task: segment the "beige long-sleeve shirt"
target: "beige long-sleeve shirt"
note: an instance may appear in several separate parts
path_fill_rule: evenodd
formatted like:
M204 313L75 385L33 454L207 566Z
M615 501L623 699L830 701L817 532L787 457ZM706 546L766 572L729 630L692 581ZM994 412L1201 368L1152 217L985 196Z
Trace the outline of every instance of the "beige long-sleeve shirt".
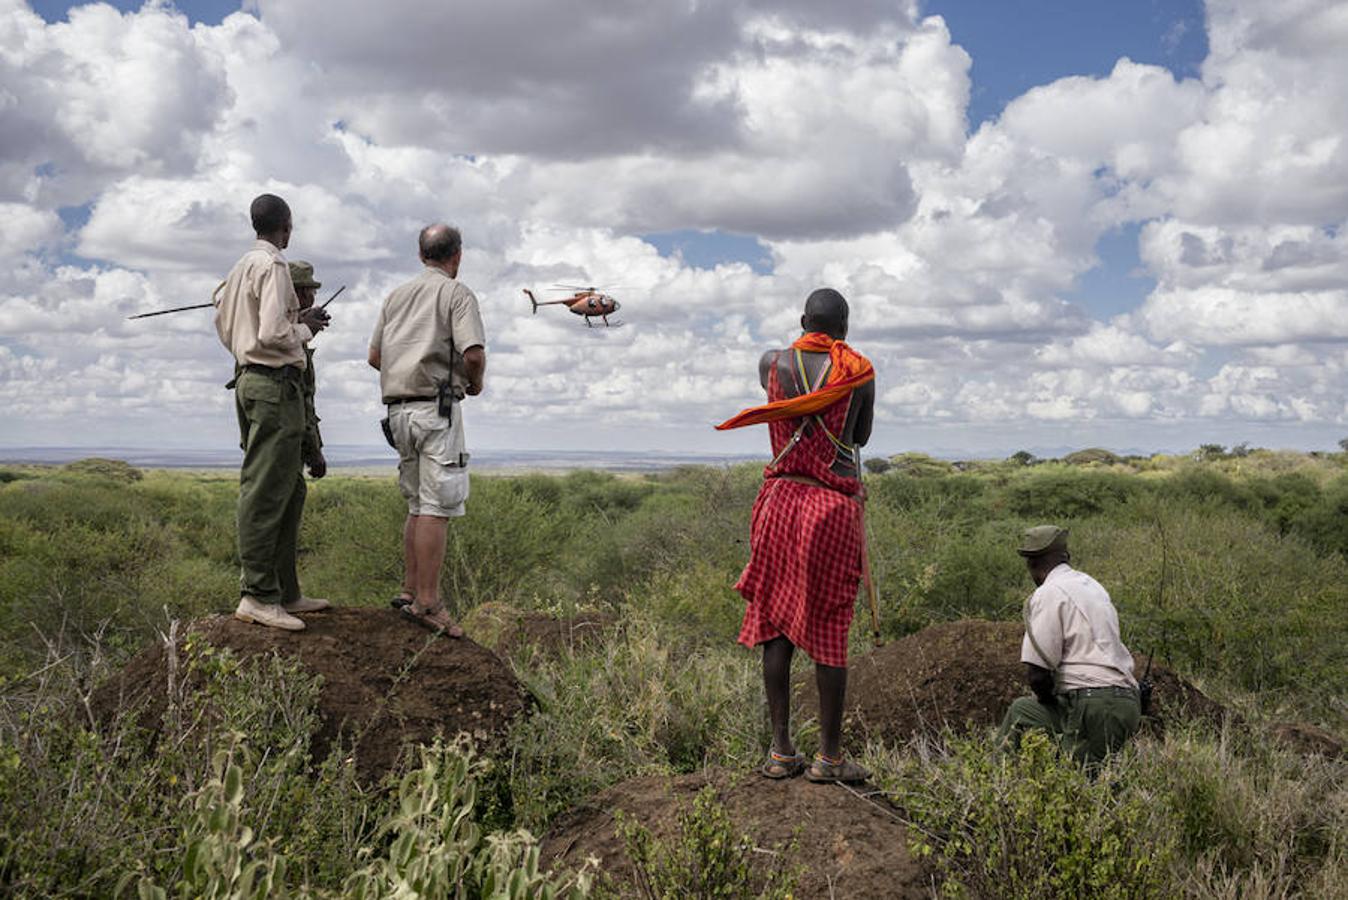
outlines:
M1063 563L1055 567L1027 601L1024 615L1027 632L1022 645L1021 661L1056 671L1059 690L1114 686L1128 688L1137 686L1133 673L1133 657L1121 640L1117 614L1105 589L1092 577Z
M257 364L272 367L291 365L301 369L306 367L304 344L313 337L311 330L298 322L299 302L292 283L287 263L280 250L268 241L258 239L236 264L213 298L216 308L215 323L221 342L233 354L238 365Z

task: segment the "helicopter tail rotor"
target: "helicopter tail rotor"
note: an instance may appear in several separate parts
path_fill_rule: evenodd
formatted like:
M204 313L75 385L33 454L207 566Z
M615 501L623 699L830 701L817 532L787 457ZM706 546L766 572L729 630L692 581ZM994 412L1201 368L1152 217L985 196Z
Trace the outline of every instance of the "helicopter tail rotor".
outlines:
M528 289L524 289L524 293L529 299L532 305L532 314L536 314L538 306L539 305L532 292Z

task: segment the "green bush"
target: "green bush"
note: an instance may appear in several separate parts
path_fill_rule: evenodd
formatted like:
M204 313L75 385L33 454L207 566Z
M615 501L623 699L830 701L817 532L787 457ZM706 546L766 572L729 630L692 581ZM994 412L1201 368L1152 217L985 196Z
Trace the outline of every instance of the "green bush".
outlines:
M931 758L897 757L878 750L871 753L878 781L905 814L911 826L911 852L935 866L943 878L942 893L948 896L1019 898L1123 898L1163 896L1177 842L1173 823L1145 792L1129 785L1127 765L1117 760L1094 781L1077 763L1060 756L1054 743L1042 732L1029 732L1017 751L1001 753L979 738L950 738L948 755Z
M737 829L710 785L697 794L690 807L684 806L677 815L675 836L665 841L657 842L646 827L624 816L621 810L617 811L618 835L634 868L633 884L610 885L606 892L617 898L635 896L650 900L682 900L689 897L740 900L763 898L770 900L791 900L800 872L788 864L796 850L796 843L770 848L756 848L754 837ZM763 854L771 857L771 863L762 862Z
M742 767L757 759L767 742L757 658L723 639L718 645L704 646L665 639L652 623L636 616L593 653L567 654L556 660L534 659L535 668L519 673L539 701L539 710L512 730L511 784L516 816L526 827L540 827L587 796L624 779L642 774L692 772L712 763Z
M1052 522L1100 514L1138 497L1145 487L1135 476L1109 471L1079 471L1056 467L1040 466L1008 485L1002 493L1006 511L1019 518Z

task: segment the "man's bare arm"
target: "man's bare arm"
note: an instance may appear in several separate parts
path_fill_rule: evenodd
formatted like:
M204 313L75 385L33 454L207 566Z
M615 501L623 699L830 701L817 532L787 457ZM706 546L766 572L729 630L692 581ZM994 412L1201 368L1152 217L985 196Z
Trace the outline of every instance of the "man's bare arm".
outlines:
M475 396L483 391L486 365L486 357L484 347L477 345L466 349L463 354L464 371L469 383L466 389L466 394Z
M379 347L370 347L368 354L367 361L370 366L376 370L380 370L381 364L381 353Z
M766 393L769 387L771 370L777 359L777 351L768 351L761 357L759 365L760 383Z
M871 381L857 389L855 396L859 403L858 411L853 430L853 442L857 447L866 445L872 432L875 392L875 382Z

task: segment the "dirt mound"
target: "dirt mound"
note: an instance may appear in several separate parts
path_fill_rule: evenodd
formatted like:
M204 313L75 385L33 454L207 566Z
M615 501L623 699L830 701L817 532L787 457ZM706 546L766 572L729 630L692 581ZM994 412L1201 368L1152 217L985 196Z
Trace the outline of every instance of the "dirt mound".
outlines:
M1012 700L1028 693L1019 659L1023 628L1020 623L967 620L937 624L851 661L844 726L845 737L855 746L869 737L898 744L916 735L937 733L947 726L956 732L998 724ZM1159 725L1172 718L1200 718L1219 722L1224 709L1158 662L1152 666L1154 716ZM796 684L796 707L803 718L817 718L818 708L812 673L802 673ZM1139 677L1147 660L1134 659Z
M367 777L378 777L393 766L406 744L428 742L438 734L450 736L464 730L474 735L485 753L494 751L510 724L532 701L506 665L491 651L471 641L436 637L404 620L393 610L338 608L305 617L307 630L293 633L240 622L229 616L214 616L192 623L187 630L245 658L273 652L298 658L306 669L324 678L317 705L321 723L312 745L314 759L323 759L339 734L356 735L357 768ZM157 725L167 701L168 656L162 643L146 647L118 674L97 689L91 701L95 715L102 719L131 704L147 704L141 721Z
M1290 722L1280 722L1269 726L1269 733L1277 741L1295 752L1305 756L1319 755L1331 760L1343 758L1348 752L1343 741L1330 732L1311 724Z
M754 836L758 848L771 849L791 843L801 827L795 861L804 867L796 897L896 898L929 896L926 873L907 851L907 832L884 803L874 803L838 785L815 785L801 778L773 782L750 773L713 772L675 777L648 776L625 781L601 793L559 820L543 839L542 863L555 869L578 868L591 856L599 858L602 871L625 883L633 873L622 842L616 835L614 811L619 809L651 830L658 840L674 837L679 809L687 809L701 788L711 783L736 827Z
M502 603L490 602L479 605L464 615L463 626L470 637L506 657L532 651L551 656L591 646L607 634L616 622L613 614L597 611L583 611L571 616L553 616L542 612L521 610Z

